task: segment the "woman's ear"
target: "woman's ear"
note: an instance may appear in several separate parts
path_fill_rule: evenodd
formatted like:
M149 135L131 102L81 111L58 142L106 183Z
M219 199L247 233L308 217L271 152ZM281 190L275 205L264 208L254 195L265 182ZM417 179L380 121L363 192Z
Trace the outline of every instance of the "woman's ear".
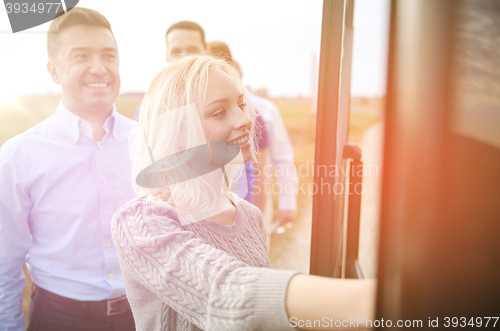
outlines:
M56 84L60 84L60 80L58 75L56 65L49 61L47 64L47 69L53 80Z

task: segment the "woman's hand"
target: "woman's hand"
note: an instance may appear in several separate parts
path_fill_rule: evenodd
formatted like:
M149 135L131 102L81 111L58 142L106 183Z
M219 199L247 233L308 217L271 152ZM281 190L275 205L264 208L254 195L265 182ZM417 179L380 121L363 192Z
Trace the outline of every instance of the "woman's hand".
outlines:
M375 310L375 301L376 281L372 279L368 280L346 279L336 279L324 277L303 275L300 274L293 277L290 281L288 287L286 301L286 309L291 322L291 326L306 330L364 330L368 329L365 323L367 319L374 320ZM360 321L354 328L350 322L348 327L343 326L335 327L335 321L341 321ZM320 321L322 326L310 327L306 327L307 321L314 323L315 320Z

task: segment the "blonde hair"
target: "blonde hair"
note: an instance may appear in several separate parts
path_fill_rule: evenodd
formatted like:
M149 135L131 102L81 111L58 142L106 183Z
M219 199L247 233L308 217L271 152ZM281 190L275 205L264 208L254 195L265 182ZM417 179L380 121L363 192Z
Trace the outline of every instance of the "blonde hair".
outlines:
M210 70L217 69L227 73L245 94L238 72L226 61L205 55L193 55L176 59L170 63L157 74L149 88L142 102L138 128L134 144L133 169L134 186L138 196L148 196L155 201L178 211L179 204L184 206L184 210L202 209L211 204L205 191L190 181L181 182L177 187L182 193L176 195L175 204L170 200L171 194L167 183L167 188L147 188L139 186L134 182L138 174L155 161L180 152L182 157L189 158L189 148L208 142L203 127L203 113ZM255 113L246 95L247 107L243 110L252 122L249 139L251 146L252 155L255 155ZM225 166L229 187L242 166L230 165ZM223 177L220 182L225 182Z

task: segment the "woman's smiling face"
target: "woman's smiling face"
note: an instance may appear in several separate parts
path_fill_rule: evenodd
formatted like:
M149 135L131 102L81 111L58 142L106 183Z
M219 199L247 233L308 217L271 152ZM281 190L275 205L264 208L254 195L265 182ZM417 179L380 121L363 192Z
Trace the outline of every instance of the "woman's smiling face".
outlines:
M249 161L252 156L249 139L249 134L252 124L251 120L244 111L246 104L246 100L243 92L236 82L226 73L219 69L211 69L208 78L207 90L205 98L205 104L203 112L204 122L204 128L209 141L232 141L239 144L245 162Z

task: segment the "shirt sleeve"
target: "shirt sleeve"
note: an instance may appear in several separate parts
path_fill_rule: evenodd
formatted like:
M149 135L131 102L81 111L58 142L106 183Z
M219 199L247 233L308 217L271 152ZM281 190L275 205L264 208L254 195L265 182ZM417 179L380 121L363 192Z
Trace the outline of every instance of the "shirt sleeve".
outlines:
M264 120L262 118L261 114L257 113L256 120L256 146L259 151L265 149L269 147L267 130L265 124Z
M134 120L137 121L139 120L139 117L141 109L141 105L142 103L138 105L134 114Z
M225 252L207 244L190 231L184 230L176 221L151 211L155 208L139 208L131 214L116 213L113 222L113 235L118 253L122 262L132 271L136 280L187 320L204 330L291 330L285 304L285 298L289 280L298 272L251 267L231 256Z
M16 143L8 140L0 149L0 205L0 331L24 331L24 317L22 311L22 294L25 284L25 278L22 270L30 244L30 232L28 224L29 212L32 206L31 200L26 191L26 187L23 176L23 169L21 168L22 156Z
M258 104L261 108L266 108L261 111L264 117L268 134L269 146L269 157L274 167L275 176L280 188L280 192L278 200L278 210L297 210L296 196L298 191L298 178L296 168L294 164L294 151L290 139L278 108L271 101L265 100Z

